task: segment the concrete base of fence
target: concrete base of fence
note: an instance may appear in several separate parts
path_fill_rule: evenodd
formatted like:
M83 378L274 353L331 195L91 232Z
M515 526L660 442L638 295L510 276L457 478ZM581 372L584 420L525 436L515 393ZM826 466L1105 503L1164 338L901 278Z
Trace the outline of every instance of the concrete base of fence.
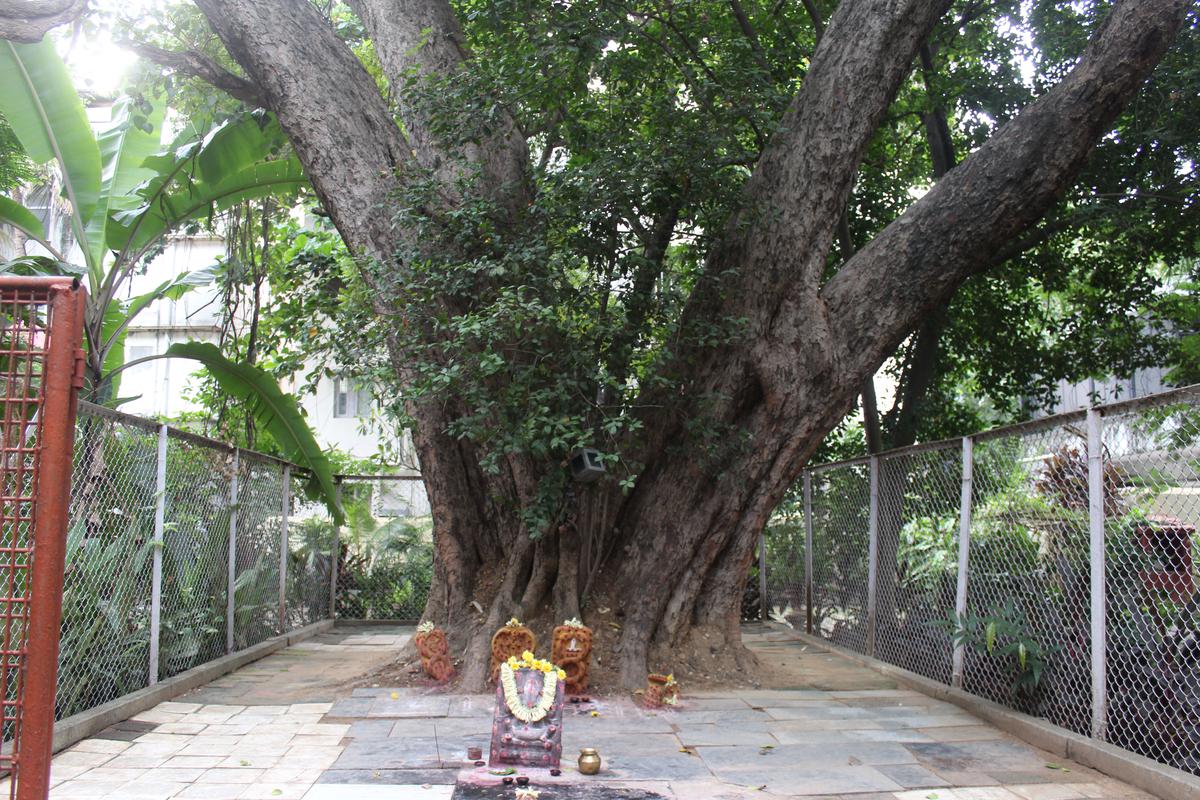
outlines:
M284 648L330 630L334 624L333 620L327 619L272 638L250 647L206 663L164 680L154 685L128 694L96 707L64 719L54 724L53 751L58 752L110 726L216 679Z
M370 627L393 626L415 626L421 621L418 619L349 619L340 617L336 619L336 625L344 627Z
M1200 796L1200 777L1160 763L1109 744L1095 740L1060 727L1049 722L1011 709L896 666L835 645L817 636L790 630L800 640L831 651L869 667L919 692L954 704L1000 729L1055 755L1071 759L1105 774L1133 785L1164 800L1194 800ZM782 625L772 625L780 630L789 630Z

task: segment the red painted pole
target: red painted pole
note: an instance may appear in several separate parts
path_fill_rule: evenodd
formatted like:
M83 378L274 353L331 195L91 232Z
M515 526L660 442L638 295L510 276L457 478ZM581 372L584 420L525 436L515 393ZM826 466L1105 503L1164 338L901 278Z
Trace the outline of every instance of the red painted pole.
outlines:
M82 374L78 372L85 291L66 282L49 287L50 313L47 348L42 375L42 403L39 415L37 478L30 587L28 639L21 696L21 721L15 756L16 800L44 800L48 797L55 714L56 683L71 480L77 392Z

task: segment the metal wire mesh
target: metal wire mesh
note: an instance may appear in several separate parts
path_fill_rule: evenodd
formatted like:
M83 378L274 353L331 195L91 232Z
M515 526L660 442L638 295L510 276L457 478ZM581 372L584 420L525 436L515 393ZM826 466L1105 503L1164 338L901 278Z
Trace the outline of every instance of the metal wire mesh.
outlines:
M347 524L341 534L338 568L337 617L353 619L386 619L411 621L419 618L426 602L432 574L432 523L420 480L392 477L346 479L342 484L342 504L347 516Z
M273 458L233 448L168 427L159 464L160 424L84 403L77 424L62 637L58 717L78 713L148 684L214 660L227 652L231 520L237 520L234 559L233 648L241 649L330 616L333 555L338 533L323 502L308 497L305 472ZM400 516L421 508L424 491L382 478L349 481L349 513L356 546L344 551L352 566L361 562L365 569L347 574L378 590L368 609L412 618L419 615L428 592L432 560L429 517ZM156 549L161 556L157 651L154 657L152 590ZM156 506L162 500L161 548L155 548ZM164 489L157 492L160 466Z
M29 631L30 555L33 549L38 465L36 446L36 419L40 420L44 367L47 305L45 296L40 293L16 292L6 289L0 302L0 347L3 353L0 387L3 397L3 461L0 465L3 503L0 512L0 553L5 561L0 576L3 586L0 608L3 626L3 638L0 656L0 681L3 685L0 697L0 724L6 746L0 757L0 763L7 769L15 766L20 759L12 743L19 739L22 717L23 672Z
M230 483L233 467L232 449L215 448L171 431L167 443L166 487L164 516L159 677L173 676L224 654L229 524L231 511Z
M968 594L969 634L963 686L969 691L1035 714L1079 733L1089 731L1091 713L1089 588L1090 584L1086 432L1079 417L986 440L976 444L974 472Z
M879 458L879 486L876 657L943 682L950 682L953 647L945 621L955 607L961 479L961 448L956 445L934 449L901 452Z
M806 524L802 489L798 485L773 513L764 532L766 592L763 602L767 617L803 630L806 603L805 580Z
M240 649L259 643L279 633L279 579L281 536L283 520L283 466L279 462L242 451L240 455L240 468L238 490L234 604L234 648Z
M310 500L306 495L306 476L293 471L291 475L291 511L288 528L287 609L289 631L331 616L329 612L332 553L336 530L324 504Z
M75 441L74 488L68 533L59 658L59 677L56 716L61 719L148 685L149 633L157 455L157 435L154 425L84 413L78 419Z
M1200 775L1200 595L1197 591L1196 569L1200 553L1200 392L1189 392L1164 405L1113 411L1103 419L1107 603L1107 735L1111 743Z
M869 537L868 518L870 501L869 466L864 462L812 470L813 580L813 619L814 631L831 640L862 653L867 653L868 628L867 621L869 555Z

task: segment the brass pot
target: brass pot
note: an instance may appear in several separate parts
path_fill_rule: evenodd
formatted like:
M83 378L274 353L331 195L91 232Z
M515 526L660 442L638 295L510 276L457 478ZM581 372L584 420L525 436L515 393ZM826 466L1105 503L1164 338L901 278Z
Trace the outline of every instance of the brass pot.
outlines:
M580 751L578 762L579 771L583 774L588 775L595 775L601 770L601 758L596 749L592 748L585 748Z

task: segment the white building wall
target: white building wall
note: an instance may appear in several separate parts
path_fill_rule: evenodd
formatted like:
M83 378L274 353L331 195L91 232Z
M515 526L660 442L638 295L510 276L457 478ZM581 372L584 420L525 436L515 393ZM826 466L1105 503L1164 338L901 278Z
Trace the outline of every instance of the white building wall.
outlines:
M200 341L217 343L220 331L220 293L214 285L194 288L178 300L158 300L141 312L130 327L125 342L126 364L145 356L162 354L175 342ZM195 404L185 400L184 395L198 366L195 362L178 359L158 359L125 369L118 391L120 397L134 399L122 405L122 410L138 415L173 417L185 412L198 410ZM224 241L212 236L172 237L164 252L151 262L144 274L136 275L131 279L125 293L126 298L138 296L183 273L205 269L214 265L224 253Z
M1054 403L1050 406L1033 409L1034 418L1086 409L1093 405L1134 398L1164 391L1170 388L1165 382L1166 368L1155 367L1135 370L1130 378L1090 379L1076 383L1060 380Z
M223 310L220 290L214 285L194 288L178 300L158 300L140 312L128 329L125 341L125 363L153 355L161 355L175 342L201 341L215 343L219 340ZM379 425L364 424L379 415L376 405L368 402L337 405L337 381L323 377L314 393L298 398L320 445L345 451L358 458L372 458L382 450L411 454L401 460L415 466L410 437L405 433L400 444L381 448ZM122 411L140 416L171 417L202 410L185 398L200 367L195 362L179 359L155 359L123 370L117 397L130 399L119 406ZM224 239L214 234L170 237L163 252L128 280L120 295L124 299L139 296L184 273L206 269L217 264L225 253ZM70 240L66 220L56 209L50 213L50 240ZM111 120L111 104L93 104L86 109L92 125L102 127ZM0 237L0 259L16 256L10 235ZM81 249L71 241L65 258L80 265L84 260ZM26 244L28 253L48 255L35 243ZM283 381L285 391L296 391L294 381ZM49 196L59 194L55 184Z
M176 301L166 299L155 302L135 318L125 341L126 363L150 355L162 354L175 342L199 341L218 342L223 311L221 293L216 285L194 288ZM383 449L395 451L397 447L381 448L379 425L365 424L378 416L377 407L369 401L369 391L338 405L337 380L322 378L314 394L299 396L299 402L320 445L344 451L358 458L371 459ZM146 416L171 417L202 410L186 398L200 368L193 362L180 359L156 359L124 370L118 396L136 398L120 406L126 412ZM151 262L144 273L132 277L124 297L136 297L182 274L212 267L225 255L224 240L214 235L172 237L163 253ZM284 380L283 389L294 392L298 389L295 380Z

